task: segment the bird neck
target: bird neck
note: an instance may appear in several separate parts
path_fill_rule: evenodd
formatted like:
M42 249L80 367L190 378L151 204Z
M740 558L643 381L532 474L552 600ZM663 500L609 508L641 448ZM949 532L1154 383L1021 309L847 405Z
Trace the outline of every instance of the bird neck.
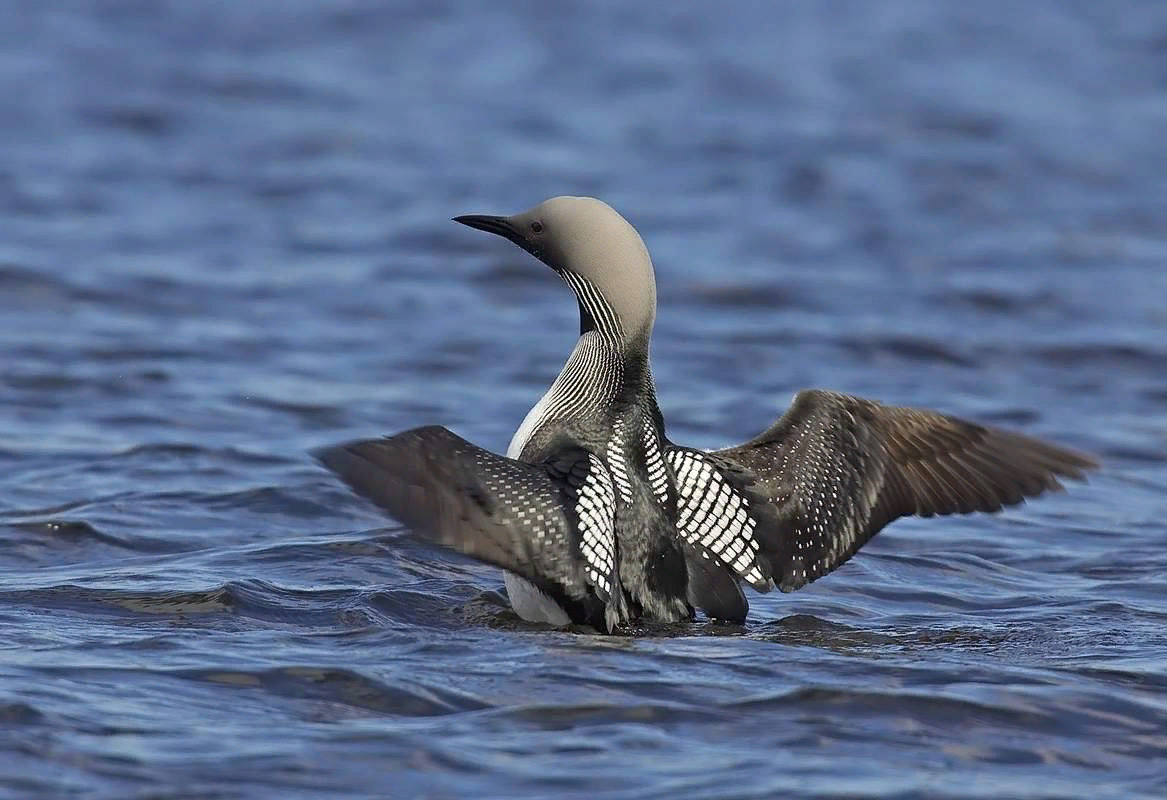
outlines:
M589 332L596 332L611 345L633 344L650 336L655 317L655 284L650 269L643 285L635 283L635 291L627 289L621 294L606 293L590 279L570 270L559 270L559 274L572 290L577 300L579 313L581 337Z
M584 332L552 386L528 415L512 440L507 454L513 458L531 458L559 431L567 431L583 441L606 429L611 420L635 404L646 407L654 419L659 417L649 360L648 332L635 337L609 336L597 329Z

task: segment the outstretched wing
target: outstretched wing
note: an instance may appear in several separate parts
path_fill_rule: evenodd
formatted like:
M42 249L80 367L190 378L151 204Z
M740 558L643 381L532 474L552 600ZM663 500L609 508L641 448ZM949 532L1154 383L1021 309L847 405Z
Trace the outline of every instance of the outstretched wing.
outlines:
M493 454L438 426L427 426L382 439L356 441L315 451L314 456L359 494L377 504L414 531L439 544L523 576L540 586L553 588L575 600L584 600L592 590L606 600L615 561L614 517L615 495L603 464L586 450L560 451L545 464L535 465Z
M857 397L818 390L800 391L788 412L768 430L748 443L712 454L740 466L755 477L753 489L765 497L777 513L777 531L762 541L776 582L783 591L795 590L840 566L889 522L906 515L926 516L998 510L1049 490L1062 490L1058 477L1083 480L1085 471L1098 466L1091 458L1020 434L995 429L931 411L883 405Z

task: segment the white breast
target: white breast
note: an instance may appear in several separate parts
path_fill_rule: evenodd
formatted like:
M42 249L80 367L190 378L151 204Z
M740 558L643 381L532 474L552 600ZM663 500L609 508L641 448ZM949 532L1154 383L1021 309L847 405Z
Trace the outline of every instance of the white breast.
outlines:
M506 454L507 458L519 459L526 445L545 418L553 399L554 387L552 387L528 413L520 426L513 436L508 446Z
M529 621L546 623L558 626L565 626L571 623L570 617L554 600L536 586L522 577L513 573L504 572L504 581L512 608L522 618ZM508 458L519 459L525 447L535 432L546 419L555 399L556 387L554 384L528 413L509 443L506 454Z

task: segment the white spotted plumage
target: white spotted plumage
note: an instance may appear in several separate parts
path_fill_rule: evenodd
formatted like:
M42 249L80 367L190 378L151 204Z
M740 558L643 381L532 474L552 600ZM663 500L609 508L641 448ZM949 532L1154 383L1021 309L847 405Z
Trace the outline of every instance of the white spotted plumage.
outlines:
M667 503L669 494L669 478L665 463L662 455L659 437L654 427L646 427L644 434L644 447L648 481L654 495L661 504Z
M613 479L624 503L628 504L632 503L632 485L628 466L625 454L626 443L622 420L616 419L613 425L611 436L606 449L607 461Z
M712 463L697 452L675 449L665 454L676 475L678 506L677 528L683 538L702 553L704 557L718 560L754 586L765 586L768 582L759 565L759 544L754 535L755 521L748 511L748 500L727 482Z
M585 572L590 583L607 595L611 592L610 576L613 575L615 563L615 525L616 503L615 489L602 460L593 454L589 454L589 467L583 483L577 490L575 509L580 533L580 550L586 564Z

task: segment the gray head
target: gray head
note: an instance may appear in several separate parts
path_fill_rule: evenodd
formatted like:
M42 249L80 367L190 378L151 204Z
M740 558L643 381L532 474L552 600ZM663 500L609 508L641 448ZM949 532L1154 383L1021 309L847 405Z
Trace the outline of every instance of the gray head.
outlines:
M640 235L623 217L602 201L587 197L560 196L549 199L526 211L510 216L469 215L456 217L456 222L503 236L522 247L562 276L576 294L581 313L581 332L592 329L626 338L650 332L655 317L656 303L655 281L651 259Z

